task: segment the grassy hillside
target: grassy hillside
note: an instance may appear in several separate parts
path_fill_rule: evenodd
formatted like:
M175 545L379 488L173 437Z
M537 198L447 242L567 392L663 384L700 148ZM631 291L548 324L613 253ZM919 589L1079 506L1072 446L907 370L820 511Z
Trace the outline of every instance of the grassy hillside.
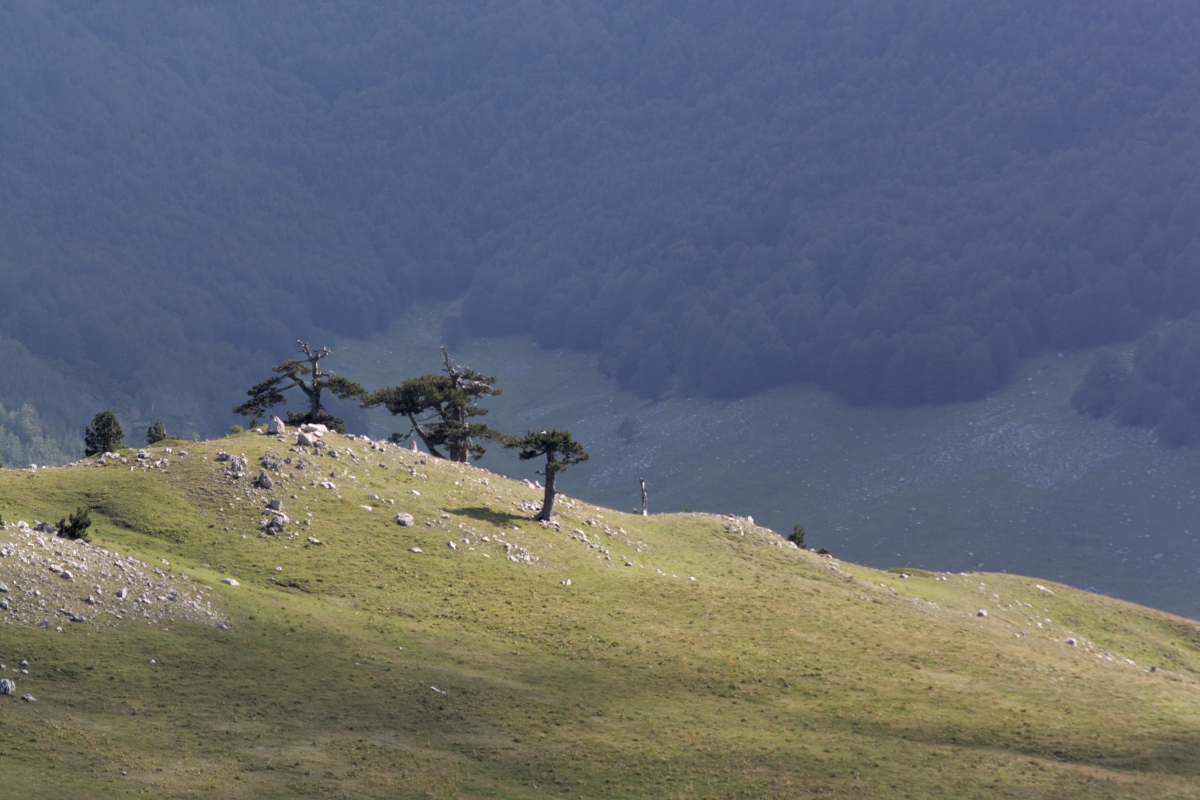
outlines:
M290 441L249 433L214 442L154 448L153 457L28 472L0 472L0 511L6 521L57 519L83 503L93 508L95 546L151 564L206 593L227 630L205 622L157 622L128 614L40 628L3 618L0 663L35 704L1 696L0 765L8 792L25 798L94 797L632 797L1200 797L1200 624L1059 585L1008 575L882 572L796 550L747 519L696 514L636 517L570 500L561 506L561 531L529 521L537 490L491 473L331 435L332 455L291 453ZM257 535L268 500L279 499L292 522L281 536ZM264 454L281 460L271 492L251 488ZM0 576L20 599L17 556L0 557ZM222 449L249 460L245 478L230 477ZM412 528L393 521L400 510L416 517Z
M498 378L506 394L490 401L489 423L507 432L558 426L570 429L594 456L573 474L578 493L592 502L629 511L639 503L638 476L649 481L652 511L698 510L749 515L775 530L790 531L796 522L807 527L810 543L852 561L883 568L898 564L953 571L978 570L1032 574L1200 619L1196 552L1200 448L1165 449L1146 432L1078 415L1067 402L1093 357L1090 351L1049 352L1020 364L1014 385L982 401L903 409L849 407L813 387L778 388L733 403L679 395L651 404L623 391L579 354L538 348L528 338L469 339L455 357ZM340 370L375 388L438 369L438 323L454 308L430 307L411 316L387 334L361 342L339 342L334 357ZM522 469L508 453L492 448L481 464L503 474ZM376 436L404 428L382 410L371 421ZM642 431L628 443L616 433L622 419L638 418Z

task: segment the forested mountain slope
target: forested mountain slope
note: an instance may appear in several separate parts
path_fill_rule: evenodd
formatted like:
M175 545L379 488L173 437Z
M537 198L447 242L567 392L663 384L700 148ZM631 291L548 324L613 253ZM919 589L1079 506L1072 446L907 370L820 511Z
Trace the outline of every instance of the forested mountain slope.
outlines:
M384 328L415 299L464 297L464 323L474 334L531 333L538 343L597 350L622 384L652 398L674 388L722 397L812 380L853 402L906 404L978 397L1003 383L1021 353L1133 338L1156 317L1185 315L1200 307L1197 19L1189 3L944 0L816 2L413 2L288 0L117 3L16 0L0 8L0 318L4 361L29 365L26 382L0 390L7 408L30 401L59 423L77 427L101 400L138 424L161 417L184 434L220 430L241 393L300 336L361 335Z

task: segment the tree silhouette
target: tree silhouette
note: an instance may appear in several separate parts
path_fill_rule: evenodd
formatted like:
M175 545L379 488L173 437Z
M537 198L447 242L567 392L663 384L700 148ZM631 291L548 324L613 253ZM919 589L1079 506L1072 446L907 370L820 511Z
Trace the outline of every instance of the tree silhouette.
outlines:
M530 431L523 437L506 442L504 447L520 449L519 458L525 460L546 456L546 465L544 471L537 473L545 476L545 487L544 502L535 519L542 521L550 521L556 494L556 483L557 475L572 465L589 460L589 456L581 445L573 440L569 431L548 430L537 432Z
M324 424L336 430L344 432L344 420L333 416L325 409L322 400L323 391L327 390L340 399L357 399L366 403L369 396L365 389L359 384L321 369L318 362L332 353L328 346L315 350L303 341L298 341L305 358L301 361L290 359L271 368L277 375L251 388L247 393L250 399L234 409L234 413L255 418L265 415L269 408L286 402L283 392L298 387L308 400L308 411L302 415L288 411L288 422L294 425L309 423Z
M407 417L412 426L408 434L396 434L393 438L403 440L415 434L422 440L431 454L437 457L462 462L482 457L485 451L479 440L503 441L506 437L483 423L470 421L474 418L486 415L488 410L477 405L481 397L501 395L502 391L494 386L497 379L453 363L444 347L442 348L445 375L432 374L404 380L400 386L382 389L369 396L363 407L384 406L394 415ZM438 447L444 447L449 455L441 453Z
M146 441L148 445L153 445L167 437L164 426L160 418L155 423L148 428L146 435Z
M114 413L110 410L105 410L96 414L90 424L85 430L85 456L114 451L122 446L123 440L123 431Z

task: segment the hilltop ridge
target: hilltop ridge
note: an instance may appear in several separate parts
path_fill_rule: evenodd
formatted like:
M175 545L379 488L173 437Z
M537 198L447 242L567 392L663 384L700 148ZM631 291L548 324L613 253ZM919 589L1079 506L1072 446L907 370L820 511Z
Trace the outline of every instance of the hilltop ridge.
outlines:
M30 615L0 612L0 664L32 703L1 696L0 759L8 784L29 797L116 797L147 790L158 796L530 797L563 796L962 797L984 792L996 797L1196 797L1200 707L1200 624L1046 581L1009 575L874 570L800 550L744 517L684 513L640 517L562 497L556 526L532 522L541 492L527 483L367 439L330 433L319 448L252 432L210 441L131 450L65 467L0 473L0 510L5 520L57 519L82 504L92 509L91 548L154 564L203 593L226 628L179 619L152 625L131 614L102 627L64 622L42 629ZM14 598L35 589L32 550L0 557L0 576ZM44 581L65 582L42 563ZM46 538L45 559L63 541ZM5 530L0 546L24 532Z

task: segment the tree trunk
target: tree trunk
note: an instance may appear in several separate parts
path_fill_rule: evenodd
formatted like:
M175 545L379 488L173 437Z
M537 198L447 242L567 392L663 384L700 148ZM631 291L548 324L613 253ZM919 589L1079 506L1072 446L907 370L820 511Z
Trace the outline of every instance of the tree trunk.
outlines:
M321 419L321 387L314 376L311 383L312 387L309 393L310 406L309 421L315 424Z
M452 449L451 454L451 460L462 463L468 463L468 459L470 440L469 436L465 436L457 448ZM465 433L469 432L469 419L467 407L455 407L455 416Z
M427 439L423 430L413 414L409 414L408 416L413 426L413 429L425 444L430 454L435 457L440 458L445 458Z
M647 503L647 488L645 480L639 477L639 481L641 488L642 501L641 508L641 516L648 516Z
M548 461L545 477L546 481L543 505L540 511L535 517L536 520L550 522L556 493L555 487L557 472Z

